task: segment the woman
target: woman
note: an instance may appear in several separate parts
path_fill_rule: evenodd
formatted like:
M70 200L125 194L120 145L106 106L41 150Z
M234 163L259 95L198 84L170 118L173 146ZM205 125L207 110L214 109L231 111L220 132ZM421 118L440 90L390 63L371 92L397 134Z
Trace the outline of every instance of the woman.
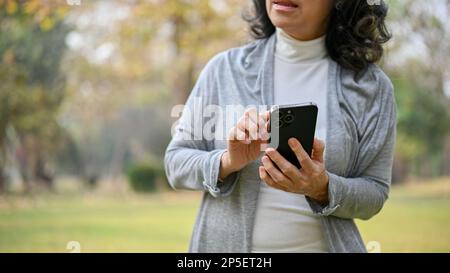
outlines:
M218 105L222 107L229 105L275 105L308 102L315 102L319 108L318 124L311 157L307 155L296 138L288 142L304 168L297 169L274 150L269 148L260 154L260 148L266 134L267 112L256 116L254 108L249 108L233 128L226 128L230 135L227 140L198 136L193 128L195 124L219 123L209 114L200 118L191 111L185 111L166 152L165 165L169 181L173 188L204 191L203 198L191 241L190 252L366 252L365 247L353 219L369 219L378 213L387 199L390 186L396 128L396 111L392 84L385 74L374 63L383 56L382 44L390 38L385 26L387 7L383 1L378 4L363 0L254 0L254 15L247 20L256 39L253 43L221 53L212 59L204 69L187 103L187 107Z

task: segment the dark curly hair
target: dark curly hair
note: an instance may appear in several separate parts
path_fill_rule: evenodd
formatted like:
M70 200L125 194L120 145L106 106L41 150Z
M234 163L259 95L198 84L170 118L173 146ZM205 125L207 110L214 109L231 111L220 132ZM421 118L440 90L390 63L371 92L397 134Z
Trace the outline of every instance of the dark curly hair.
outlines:
M385 21L388 11L388 5L382 0L378 1L368 0L337 0L331 13L326 38L326 45L329 56L344 68L359 72L366 69L369 64L379 61L383 55L383 44L390 40L391 35L386 26ZM275 27L272 23L267 13L265 0L253 0L253 12L244 14L243 18L249 23L251 35L256 39L262 39L270 37L275 31Z

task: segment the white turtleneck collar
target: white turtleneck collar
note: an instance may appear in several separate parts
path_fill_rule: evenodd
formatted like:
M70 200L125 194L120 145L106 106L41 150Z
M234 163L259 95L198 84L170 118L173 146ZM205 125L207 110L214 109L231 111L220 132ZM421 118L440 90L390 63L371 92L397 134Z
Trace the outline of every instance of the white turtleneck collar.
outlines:
M327 57L327 52L325 42L325 35L313 40L307 41L301 41L296 39L292 37L280 28L276 28L277 41L276 46L275 56L280 59L284 61L292 63L307 62L312 62L316 61L321 60Z

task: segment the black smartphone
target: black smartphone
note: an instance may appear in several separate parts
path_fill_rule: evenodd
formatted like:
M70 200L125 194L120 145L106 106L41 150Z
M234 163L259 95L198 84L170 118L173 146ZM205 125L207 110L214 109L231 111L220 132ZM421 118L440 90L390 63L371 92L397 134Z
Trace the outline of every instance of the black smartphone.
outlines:
M291 138L297 138L307 153L311 156L316 127L318 112L318 108L316 104L312 103L308 103L304 104L300 104L277 106L271 107L269 129L270 135L269 146L275 149L285 158L294 165L301 169L301 166L295 154L289 146L288 141Z

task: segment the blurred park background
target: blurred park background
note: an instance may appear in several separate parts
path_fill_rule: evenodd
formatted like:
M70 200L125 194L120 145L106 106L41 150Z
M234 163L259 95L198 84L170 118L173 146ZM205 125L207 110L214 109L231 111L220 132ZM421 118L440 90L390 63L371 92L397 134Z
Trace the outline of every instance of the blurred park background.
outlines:
M68 242L79 242L82 252L118 251L123 252L185 252L202 194L189 192L175 193L168 188L163 169L163 157L174 119L169 116L172 106L185 101L201 69L210 58L220 51L249 42L247 27L240 15L248 9L250 1L228 0L64 0L42 1L0 0L0 252L68 252ZM398 109L398 135L393 176L392 194L383 211L369 222L357 221L366 242L377 241L383 252L450 252L450 0L393 0L388 2L390 6L389 26L394 38L386 47L386 56L381 64L394 83Z

